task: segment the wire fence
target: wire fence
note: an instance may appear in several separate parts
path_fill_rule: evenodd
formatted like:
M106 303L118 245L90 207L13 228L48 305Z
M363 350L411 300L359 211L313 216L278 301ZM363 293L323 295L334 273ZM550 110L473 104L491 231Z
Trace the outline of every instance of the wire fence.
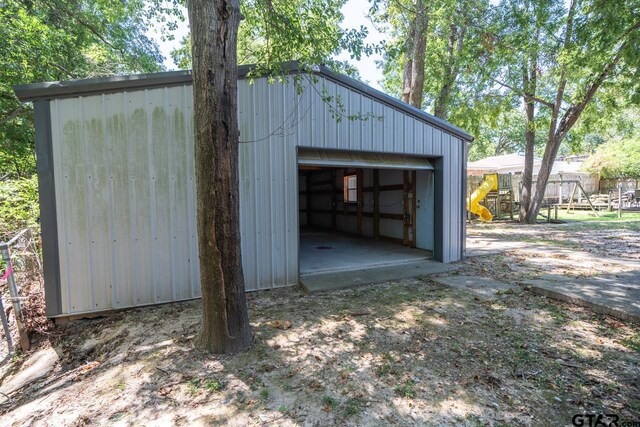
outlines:
M25 352L30 349L29 331L25 324L22 298L18 287L16 270L20 268L24 269L28 262L35 262L34 270L41 272L42 267L37 245L30 229L25 227L6 242L0 240L0 254L4 271L0 272L0 285L7 286L8 296L3 291L0 300L0 320L2 324L2 331L7 344L7 354L3 360L7 360L16 350L12 334L12 325L17 332L18 344L21 351ZM17 264L15 255L16 253L20 255ZM30 260L26 260L25 254L29 255ZM13 312L13 320L9 317Z

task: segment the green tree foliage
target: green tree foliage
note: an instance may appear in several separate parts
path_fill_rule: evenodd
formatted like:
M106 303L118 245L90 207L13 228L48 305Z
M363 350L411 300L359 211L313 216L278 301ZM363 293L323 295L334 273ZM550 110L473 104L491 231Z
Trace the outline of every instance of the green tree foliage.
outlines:
M37 178L34 176L30 178L22 178L4 181L0 181L0 217L2 220L0 223L0 241L4 234L17 231L22 228L37 226L39 218L38 191Z
M0 178L28 176L35 172L34 141L32 110L30 104L21 104L13 92L13 85L44 81L51 81L110 75L131 72L148 72L160 70L162 58L155 43L145 36L147 22L157 14L166 14L161 2L146 2L141 0L112 1L108 0L4 0L0 9L0 94Z
M640 135L634 138L621 140L613 140L603 144L598 147L593 155L588 158L583 168L589 171L600 173L601 177L606 179L633 178L640 179Z
M277 75L281 63L289 61L297 61L304 65L324 64L331 67L335 70L357 76L356 70L347 63L338 61L333 58L343 50L348 50L355 59L374 52L378 47L365 44L363 41L367 34L366 28L344 30L340 25L344 18L341 9L347 0L246 0L241 2L241 10L244 18L241 22L238 35L238 64L256 64L254 75L269 73ZM181 69L191 69L191 39L188 35L182 39L179 47L170 52L174 63Z
M637 100L640 82L632 77L637 74L640 63L640 5L637 1L605 2L594 0L571 0L567 5L564 1L541 0L503 0L497 10L497 21L504 23L497 44L504 53L495 59L503 64L497 68L503 76L501 80L495 79L496 83L523 98L526 103L537 106L537 114L528 116L528 126L546 135L541 167L530 203L522 204L521 219L527 222L534 222L541 205L547 180L562 143L571 138L570 133L585 111L618 87L623 87L624 92L617 94L629 101ZM520 52L509 56L516 46L520 47ZM527 84L535 79L534 91ZM532 151L526 153L528 160L533 155ZM525 172L525 180L529 174Z
M488 17L489 1L443 0L425 2L423 9L428 16L425 57L423 108L432 113L472 132L478 134L480 127L496 119L503 104L510 102L503 97L480 97L483 87L488 86L487 77L489 73L486 59L493 47L488 37L493 26ZM374 19L388 34L383 64L384 79L383 84L384 90L401 98L403 91L403 71L406 61L412 58L413 53L405 54L412 47L407 42L421 0L374 0L372 4L371 13Z

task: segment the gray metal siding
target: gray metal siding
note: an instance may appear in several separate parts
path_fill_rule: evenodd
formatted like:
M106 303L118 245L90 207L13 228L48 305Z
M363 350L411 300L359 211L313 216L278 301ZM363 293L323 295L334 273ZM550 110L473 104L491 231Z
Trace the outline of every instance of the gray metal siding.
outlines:
M177 86L55 100L51 102L51 120L60 267L60 289L62 314L70 314L194 298L200 295L195 217L195 193L193 171L192 86ZM240 171L240 211L243 261L247 290L256 290L296 284L298 280L298 199L297 146L304 147L408 154L443 160L442 205L442 228L439 232L443 240L442 262L460 260L464 216L460 214L463 200L461 180L464 156L462 140L410 114L329 78L318 77L315 86L303 78L303 93L299 97L293 81L269 84L267 79L239 81ZM339 99L345 111L336 111L335 106L320 99L323 92ZM362 114L364 119L348 120L353 114Z
M194 218L195 194L193 171L193 155L190 87L176 87L51 101L53 147L61 271L62 312L68 314L102 310L193 298L199 296L197 243Z

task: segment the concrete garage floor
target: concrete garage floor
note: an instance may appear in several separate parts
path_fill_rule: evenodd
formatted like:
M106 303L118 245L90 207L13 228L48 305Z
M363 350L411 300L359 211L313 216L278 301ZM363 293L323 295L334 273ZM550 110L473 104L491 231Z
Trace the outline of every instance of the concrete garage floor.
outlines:
M322 273L345 271L393 265L429 259L433 256L430 251L409 248L399 244L329 231L319 230L300 230L300 275L304 276Z
M444 264L431 260L432 255L429 251L408 248L398 244L327 231L306 231L301 231L300 256L301 285L309 292L327 291L374 283L378 283L452 271L458 268L458 264Z

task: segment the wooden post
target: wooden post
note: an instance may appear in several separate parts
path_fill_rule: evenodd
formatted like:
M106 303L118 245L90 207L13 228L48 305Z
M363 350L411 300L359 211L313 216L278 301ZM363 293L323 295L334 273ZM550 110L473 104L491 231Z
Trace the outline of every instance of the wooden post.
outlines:
M416 241L417 213L416 198L417 184L416 179L417 181L417 173L414 169L411 174L411 189L412 195L411 204L412 208L411 217L412 237L411 242L411 247L414 248L416 247Z
M618 187L618 218L621 218L622 214L622 187L620 184Z
M584 189L579 182L575 184L579 186L582 193L586 199L591 208L594 213L596 217L599 217L599 213L598 212L595 208L590 199L586 193Z
M363 235L363 170L358 168L356 172L357 182L357 232L359 235Z
M403 245L408 246L409 244L409 222L410 212L408 203L409 183L409 173L406 169L403 173L403 213L404 217L403 222Z
M577 190L577 182L575 182L573 187L570 198L568 204L566 212L569 213L571 206L573 202L574 197Z
M514 219L513 214L513 208L514 202L513 191L514 190L510 189L508 194L509 196L509 208L510 220L512 220Z
M563 189L562 174L559 174L560 179L559 188L559 202L557 203L562 204L563 202Z
M342 227L342 231L347 231L347 223L349 207L349 203L347 203L348 197L348 191L347 182L345 182L345 178L348 174L347 169L343 169L342 187L343 199L343 212Z
M331 169L331 176L332 183L331 187L332 189L331 202L331 224L332 230L336 230L337 226L337 200L336 200L338 192L336 183L337 173L335 169Z
M306 189L306 193L305 197L306 203L306 218L307 226L310 227L311 225L311 200L310 202L311 194L311 181L312 173L310 172L305 175Z
M379 239L380 235L379 227L380 217L380 209L379 186L379 170L375 169L373 172L373 207L374 211L373 216L373 233L375 239Z

